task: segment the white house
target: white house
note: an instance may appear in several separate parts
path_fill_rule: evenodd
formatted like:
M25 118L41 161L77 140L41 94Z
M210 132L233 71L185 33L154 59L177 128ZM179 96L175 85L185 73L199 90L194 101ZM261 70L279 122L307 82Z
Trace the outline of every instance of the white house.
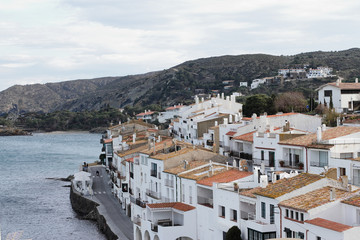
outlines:
M360 82L359 84L357 78L354 83L342 83L340 79L335 82L323 85L317 89L318 93L318 103L326 104L329 108L330 102L332 99L333 106L337 113L359 110L360 104Z

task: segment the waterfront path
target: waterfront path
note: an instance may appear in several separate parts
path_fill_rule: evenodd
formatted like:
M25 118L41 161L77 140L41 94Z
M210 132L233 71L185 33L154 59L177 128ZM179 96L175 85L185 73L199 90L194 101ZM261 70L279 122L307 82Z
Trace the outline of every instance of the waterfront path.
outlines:
M111 188L109 184L110 179L104 167L100 166L92 166L94 167L89 167L89 171L92 175L93 181L93 190L94 194L93 199L101 205L98 208L100 214L104 216L109 226L114 233L118 236L120 240L133 240L133 224L130 219L130 218L126 216L124 210L122 210L120 205L118 201L112 193ZM99 176L96 175L96 171L99 171Z

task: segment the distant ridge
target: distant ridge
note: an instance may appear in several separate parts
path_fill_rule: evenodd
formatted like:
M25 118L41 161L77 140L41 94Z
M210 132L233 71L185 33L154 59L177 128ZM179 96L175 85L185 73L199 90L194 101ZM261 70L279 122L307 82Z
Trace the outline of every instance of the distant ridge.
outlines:
M85 80L77 80L54 83L26 85L24 86L16 85L0 92L0 112L5 113L13 111L20 112L49 112L59 110L79 111L88 110L97 110L104 106L119 108L129 105L142 105L157 104L168 106L189 100L199 90L207 94L214 90L224 91L222 83L223 80L234 80L234 86L239 86L239 81L246 81L250 83L252 79L276 75L279 68L292 67L307 63L313 66L328 66L333 68L336 74L346 79L352 79L360 76L360 48L353 48L348 50L327 52L319 51L299 54L291 56L275 56L263 54L253 54L204 58L188 61L166 70L122 77L108 77ZM237 89L233 88L228 91Z

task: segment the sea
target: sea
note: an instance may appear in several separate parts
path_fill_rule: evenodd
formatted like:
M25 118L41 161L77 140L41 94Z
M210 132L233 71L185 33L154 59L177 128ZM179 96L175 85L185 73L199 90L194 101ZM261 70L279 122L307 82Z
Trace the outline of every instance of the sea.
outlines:
M2 239L17 233L16 239L51 240L67 240L71 239L78 240L105 240L104 235L98 229L95 222L79 219L71 207L69 198L70 182L59 181L53 178L65 178L78 171L83 162L93 162L98 160L101 150L100 135L81 132L56 132L52 133L37 133L32 136L22 136L0 137L0 232Z

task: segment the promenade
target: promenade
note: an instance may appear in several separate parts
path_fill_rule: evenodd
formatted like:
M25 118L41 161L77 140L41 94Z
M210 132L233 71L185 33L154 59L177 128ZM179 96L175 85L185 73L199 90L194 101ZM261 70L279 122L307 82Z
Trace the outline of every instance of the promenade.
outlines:
M104 216L108 225L114 233L118 236L120 240L133 240L133 224L130 219L130 218L126 216L124 210L122 210L120 205L117 199L113 196L109 183L110 179L103 166L93 166L89 167L89 171L92 175L93 181L93 192L94 194L92 198L94 200L100 204L98 208L99 213ZM99 176L96 175L96 171L99 171Z

